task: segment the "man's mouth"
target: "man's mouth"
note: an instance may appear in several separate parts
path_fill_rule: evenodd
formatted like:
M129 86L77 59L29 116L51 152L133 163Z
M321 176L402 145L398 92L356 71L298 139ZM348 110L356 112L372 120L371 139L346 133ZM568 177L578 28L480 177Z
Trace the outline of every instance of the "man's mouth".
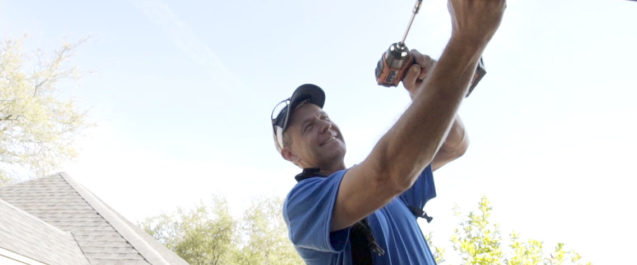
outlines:
M319 146L322 146L333 141L337 139L336 134L332 134L330 137L320 143Z

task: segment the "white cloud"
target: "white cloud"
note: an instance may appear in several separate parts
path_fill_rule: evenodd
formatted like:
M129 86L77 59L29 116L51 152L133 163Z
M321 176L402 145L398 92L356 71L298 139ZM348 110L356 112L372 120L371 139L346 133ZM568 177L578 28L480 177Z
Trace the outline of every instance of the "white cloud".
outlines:
M241 84L240 79L226 67L222 61L208 45L201 40L188 24L178 17L167 4L160 1L145 1L141 0L135 2L137 7L141 10L148 19L163 29L170 39L177 47L181 51L192 60L203 67L208 71L210 76L219 89L227 91Z

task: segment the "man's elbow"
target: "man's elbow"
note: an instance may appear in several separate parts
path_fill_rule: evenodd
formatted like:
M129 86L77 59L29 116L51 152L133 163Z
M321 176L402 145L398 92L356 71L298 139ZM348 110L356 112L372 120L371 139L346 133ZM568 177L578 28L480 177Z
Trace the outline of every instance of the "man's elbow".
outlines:
M382 190L392 195L392 197L402 193L411 187L415 181L411 178L409 176L413 175L413 170L409 167L398 167L394 165L390 165L390 163L386 163L382 169L378 170L376 175L372 178L372 182L378 187L382 187Z
M468 137L465 136L461 142L453 149L456 149L452 151L455 157L453 158L458 158L464 155L468 149L469 145L469 142Z
M452 145L448 144L443 145L436 155L432 162L432 168L434 171L464 155L468 149L469 143L466 137L463 141L458 142Z
M438 152L438 155L442 156L447 158L444 160L454 160L460 157L465 154L468 149L469 143L468 137L464 136L461 140L453 142L448 142L450 141L445 142L441 148Z

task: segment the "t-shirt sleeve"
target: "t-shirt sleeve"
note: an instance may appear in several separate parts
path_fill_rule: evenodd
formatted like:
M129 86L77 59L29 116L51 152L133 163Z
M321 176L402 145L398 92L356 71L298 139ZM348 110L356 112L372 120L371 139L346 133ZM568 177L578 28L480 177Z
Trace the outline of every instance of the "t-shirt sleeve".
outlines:
M436 196L436 192L433 177L433 173L430 165L423 170L417 180L412 187L399 196L407 206L416 207L420 209L424 208L426 202Z
M303 248L335 253L343 251L349 236L349 228L333 232L330 232L330 225L337 196L341 181L346 171L342 170L335 173L325 178L317 177L304 180L298 183L288 195L284 204L283 211L284 219L288 226L290 239L297 248Z

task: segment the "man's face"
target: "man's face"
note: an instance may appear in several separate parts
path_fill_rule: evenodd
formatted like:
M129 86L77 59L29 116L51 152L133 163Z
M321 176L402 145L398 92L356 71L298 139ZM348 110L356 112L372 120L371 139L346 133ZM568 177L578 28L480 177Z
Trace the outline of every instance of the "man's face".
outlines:
M291 157L285 157L301 167L306 168L332 168L338 164L342 164L346 149L344 141L341 133L337 126L332 122L324 111L316 105L308 103L297 108L290 118L290 123L285 133L290 137L291 143L289 147L282 152L290 152Z

